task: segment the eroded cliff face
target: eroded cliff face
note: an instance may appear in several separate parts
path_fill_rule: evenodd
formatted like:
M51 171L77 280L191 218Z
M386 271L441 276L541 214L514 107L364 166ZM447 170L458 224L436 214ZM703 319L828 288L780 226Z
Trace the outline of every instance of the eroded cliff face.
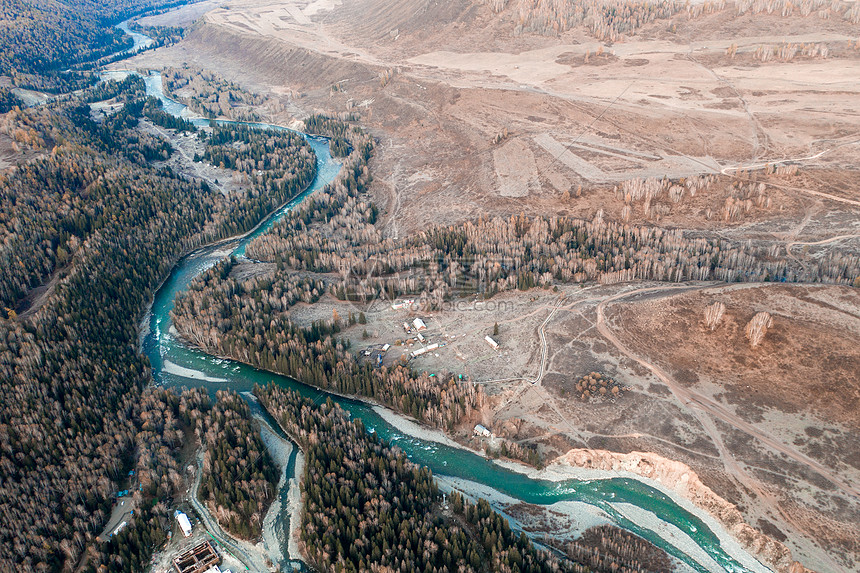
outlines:
M573 449L556 460L554 464L565 464L576 467L609 471L626 471L655 481L684 497L719 521L722 525L744 548L761 561L779 573L814 573L792 559L791 552L787 547L746 523L738 508L718 495L701 481L696 473L684 463L668 459L652 453L632 452L625 454L602 450Z

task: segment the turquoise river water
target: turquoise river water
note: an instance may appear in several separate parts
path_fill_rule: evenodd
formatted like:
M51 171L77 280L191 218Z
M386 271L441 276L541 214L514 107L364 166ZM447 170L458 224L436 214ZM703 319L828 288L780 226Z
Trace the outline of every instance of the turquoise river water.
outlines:
M150 360L156 384L168 386L204 386L212 392L223 388L247 393L257 384L276 383L319 401L330 398L382 437L394 443L414 462L427 466L437 475L460 478L488 486L506 495L528 503L546 506L561 501L582 502L594 507L612 522L645 538L667 551L693 571L759 571L765 568L734 544L721 542L716 523L710 519L710 525L660 491L638 480L625 478L555 481L534 479L466 450L405 435L386 422L367 404L326 393L284 377L239 363L211 356L186 346L172 334L170 313L176 296L199 274L229 255L243 256L248 242L266 232L296 205L334 179L340 166L329 154L327 139L306 136L317 156L317 173L314 182L307 190L274 213L253 232L232 243L202 248L179 261L155 296L142 335L142 350ZM160 74L146 76L147 92L162 99L166 111L185 117L189 115L182 105L165 97L162 91ZM199 126L209 125L209 120L194 119ZM284 127L257 124L262 128L280 129ZM107 72L104 77L118 77L117 73ZM639 509L631 513L631 505Z

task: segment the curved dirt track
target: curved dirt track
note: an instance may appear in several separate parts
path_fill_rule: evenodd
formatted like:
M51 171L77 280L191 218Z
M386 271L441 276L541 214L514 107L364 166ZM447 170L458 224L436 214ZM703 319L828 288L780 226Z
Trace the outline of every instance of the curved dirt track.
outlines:
M596 326L601 335L614 345L624 355L650 371L671 391L674 397L687 407L700 423L716 447L724 467L740 484L754 492L783 519L783 526L791 536L791 529L795 530L797 540L808 535L794 515L787 511L776 497L756 480L750 477L727 448L714 422L717 419L755 438L765 445L814 471L829 481L847 495L860 499L860 489L834 474L821 464L775 438L763 430L747 422L718 403L692 389L681 386L660 367L633 354L618 338L607 325L605 318L605 308L610 303L625 298L645 293L666 292L670 295L683 291L713 288L714 284L692 286L688 285L647 287L621 293L608 297L598 305ZM811 550L822 564L826 563L832 571L847 572L830 554L812 545L806 549ZM838 238L833 238L819 242L826 243Z

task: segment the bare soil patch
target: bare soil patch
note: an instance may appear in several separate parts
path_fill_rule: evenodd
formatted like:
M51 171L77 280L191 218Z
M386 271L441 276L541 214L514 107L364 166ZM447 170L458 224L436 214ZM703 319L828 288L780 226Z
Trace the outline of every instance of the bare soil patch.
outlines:
M724 287L652 301L642 300L611 307L608 316L622 339L639 352L667 366L681 383L720 386L724 400L752 413L755 409L772 410L793 414L810 413L824 421L839 423L860 432L860 380L857 375L860 370L860 318L849 308L860 309L860 292L847 287L773 286ZM775 320L760 346L752 348L745 335L745 326L756 312L768 311ZM704 308L714 302L723 302L728 310L714 332L703 323ZM853 301L849 304L832 305L829 300L843 301L845 296Z
M835 138L860 134L856 112L857 86L838 78L858 77L853 55L814 59L752 67L723 59L734 43L743 55L762 43L807 42L846 43L848 29L843 23L815 18L737 17L728 9L695 20L679 16L670 35L665 22L646 26L622 43L604 45L577 29L556 37L515 34L510 11L494 16L487 6L462 1L427 5L406 0L394 3L364 0L343 5L275 4L251 0L214 8L195 32L175 46L137 57L133 63L189 64L214 70L245 87L279 96L282 110L275 119L286 124L312 111L355 113L379 138L373 192L379 203L388 207L383 217L391 234L412 232L431 221L449 224L482 215L553 214L591 218L601 208L608 219L623 220L623 204L610 191L625 178L690 176L732 166L807 156L827 148ZM767 208L752 209L741 219L726 220L719 215L728 192L697 198L695 209L685 201L647 214L633 206L629 221L705 229L763 221L773 226L803 216L805 188L827 192L829 177L810 178L821 168L845 170L854 178L860 146L849 146L801 165L801 172L812 174L803 186L785 186ZM547 133L564 146L590 138L662 159L658 161L571 147L568 152L577 161L563 161L530 142L537 175L532 176L528 153L522 153L523 168L505 171L507 181L521 177L528 184L500 182L500 145L493 140L507 129L510 141L531 141ZM846 205L832 202L825 208L842 214Z

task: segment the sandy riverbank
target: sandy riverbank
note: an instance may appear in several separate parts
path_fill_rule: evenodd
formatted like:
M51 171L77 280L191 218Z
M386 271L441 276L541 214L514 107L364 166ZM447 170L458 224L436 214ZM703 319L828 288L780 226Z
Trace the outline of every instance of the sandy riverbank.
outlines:
M485 499L498 511L507 517L513 528L526 531L531 525L507 509L521 503L518 499L512 497L484 484L464 479L441 475L435 477L442 491L447 493L455 490L463 494L475 503L479 499ZM561 501L543 507L548 512L567 517L564 523L556 523L560 530L565 530L574 537L589 528L612 523L610 516L598 508L583 502L573 501Z
M539 535L544 531L557 538L576 538L589 528L613 523L612 519L601 509L586 503L577 501L562 501L541 507L542 511L539 516L530 511L521 512L522 503L518 500L486 485L459 478L436 475L435 477L442 491L447 493L456 490L475 503L479 499L486 499L493 509L505 517L513 529L534 533L537 525L541 529L535 541L540 544ZM694 571L689 565L671 556L675 573L684 573ZM716 565L701 549L691 542L692 547L684 548L697 553L697 560ZM659 530L660 524L644 517L643 521ZM717 566L709 570L723 572ZM674 527L667 524L662 524L669 528ZM677 545L677 539L671 540Z
M680 506L703 519L706 524L720 539L721 545L733 556L740 550L777 571L797 570L797 565L791 558L791 551L782 544L757 530L745 522L741 513L734 505L722 498L701 482L697 474L686 464L646 452L632 452L624 454L602 450L574 449L559 458L545 470L549 477L543 478L559 481L582 472L595 472L614 477L621 475L638 479L660 490Z
M454 441L441 431L430 429L387 408L370 402L366 402L372 405L372 410L386 422L404 434L427 441L431 441L452 447L467 449L460 444Z
M281 469L282 473L278 484L276 497L264 520L263 529L263 537L267 547L277 547L277 554L270 552L270 558L276 563L301 560L301 553L299 549L299 540L302 508L300 484L304 469L304 459L303 452L288 441L277 435L262 416L255 415L261 426L261 437ZM283 524L276 532L276 520L285 511L289 516L289 531L284 531ZM294 449L295 451L295 465L292 475L287 475L286 469ZM282 545L278 540L279 535L287 539L287 555L283 556ZM284 487L288 487L286 507L281 503L281 493ZM256 399L253 394L245 392L245 395ZM280 559L274 560L275 554Z

